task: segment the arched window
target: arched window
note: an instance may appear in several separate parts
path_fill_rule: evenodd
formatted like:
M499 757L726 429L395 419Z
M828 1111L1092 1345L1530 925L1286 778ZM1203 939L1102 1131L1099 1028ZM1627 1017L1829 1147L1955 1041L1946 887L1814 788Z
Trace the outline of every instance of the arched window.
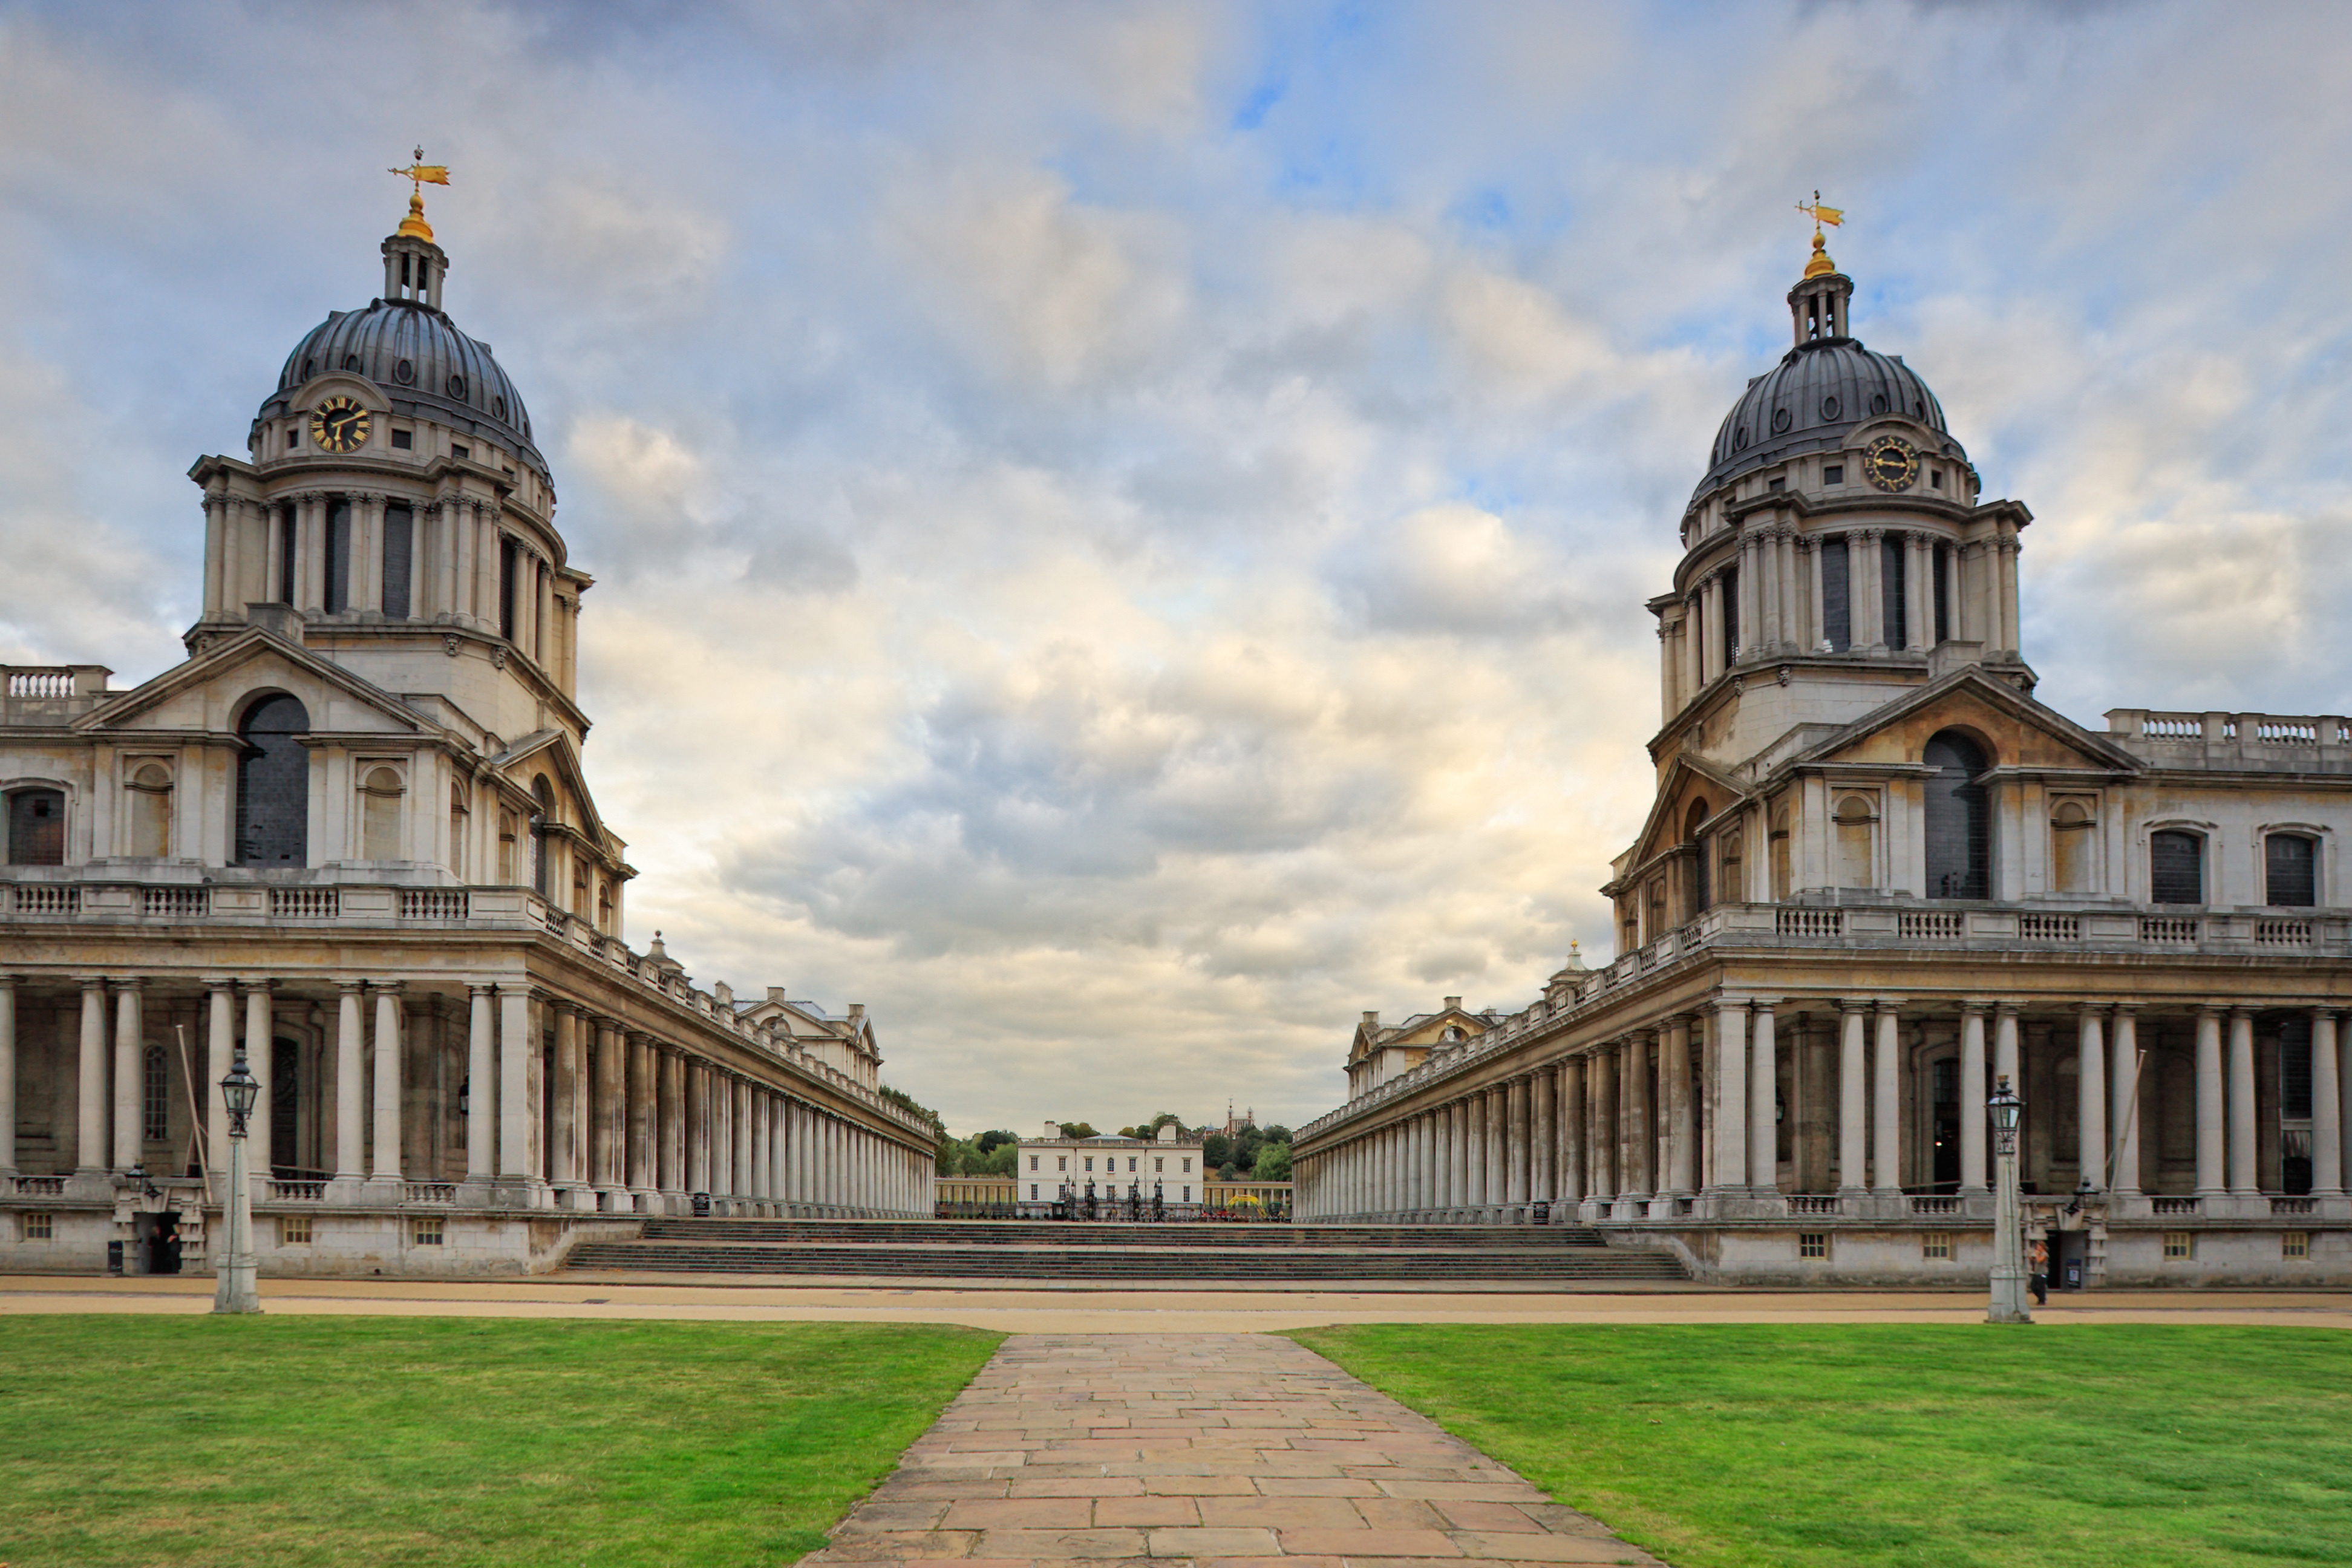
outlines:
M1874 797L1857 792L1842 795L1832 814L1837 859L1836 886L1846 888L1868 888L1876 886L1874 829L1878 816Z
M376 766L367 771L362 784L362 858L367 860L396 860L402 858L402 809L405 790L399 772L391 766Z
M65 862L65 796L58 789L26 788L7 795L7 863L21 866L60 866Z
M162 1046L149 1046L144 1052L142 1087L142 1138L148 1142L163 1142L169 1139L169 1091L167 1057Z
M2199 833L2179 830L2162 830L2150 835L2150 901L2159 904L2200 904L2205 901L2202 868L2204 839Z
M1924 782L1924 834L1926 844L1927 894L1930 899L1982 900L1990 898L1990 816L1986 789L1977 780L1989 764L1981 749L1964 733L1945 730L1928 740L1922 759L1936 773Z
M2052 813L2051 823L2053 891L2081 893L2095 891L2095 821L2089 803L2067 798L2058 803Z
M556 815L552 786L543 773L534 780L533 790L535 804L531 816L530 846L530 888L542 899L551 899L553 872L547 840Z
M171 855L173 788L173 774L160 763L148 763L137 768L126 790L130 833L130 854L135 857L163 858Z
M1771 898L1777 901L1785 900L1790 896L1792 882L1791 835L1790 812L1785 805L1775 810L1769 832L1770 857Z
M1687 846L1690 868L1689 912L1694 916L1710 907L1712 883L1706 860L1706 845L1699 831L1708 814L1706 803L1701 799L1693 801L1686 811L1685 827L1685 841Z
M500 885L513 886L519 883L517 858L519 847L520 823L514 812L501 810L499 816L498 879Z
M2276 906L2309 907L2317 904L2318 843L2308 835L2284 832L2269 834L2265 841L2266 904Z
M614 886L610 879L603 879L600 884L597 921L597 929L607 935L613 934L613 906Z
M308 714L300 700L280 693L259 700L247 710L238 729L246 746L239 765L236 805L236 864L267 867L301 867L307 865L310 753L299 739L308 732Z

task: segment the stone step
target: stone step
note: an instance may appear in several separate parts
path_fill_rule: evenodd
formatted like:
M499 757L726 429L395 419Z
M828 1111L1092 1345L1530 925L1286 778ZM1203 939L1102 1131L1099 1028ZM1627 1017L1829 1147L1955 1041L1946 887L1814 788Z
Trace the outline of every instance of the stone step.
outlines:
M1590 1226L1227 1224L959 1220L818 1220L655 1217L644 1222L646 1239L808 1243L911 1244L1078 1247L1198 1247L1280 1249L1339 1247L1357 1250L1442 1248L1483 1250L1605 1248L1601 1233Z
M859 1244L702 1243L648 1240L583 1242L570 1255L568 1268L695 1273L1181 1281L1322 1280L1461 1282L1472 1281L1677 1280L1687 1277L1670 1253L1606 1248L1398 1249L1369 1254L1340 1247L1270 1251L1255 1248L1153 1247L1063 1249L1037 1247Z

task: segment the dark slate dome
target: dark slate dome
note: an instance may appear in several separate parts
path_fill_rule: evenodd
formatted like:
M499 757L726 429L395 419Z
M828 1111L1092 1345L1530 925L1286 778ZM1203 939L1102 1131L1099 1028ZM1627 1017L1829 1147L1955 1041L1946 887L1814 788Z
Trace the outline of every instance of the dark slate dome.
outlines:
M264 405L263 415L289 410L290 395L313 377L335 371L358 374L376 384L388 395L396 412L443 424L504 447L544 477L548 467L532 442L529 415L518 391L488 346L457 330L444 312L406 300L378 300L362 310L335 312L300 339L283 366L275 395Z
M1840 449L1856 426L1874 418L1904 417L1945 437L1944 447L1957 456L1939 402L1922 379L1897 357L1871 351L1851 334L1847 321L1853 281L1834 268L1816 231L1812 258L1789 297L1795 343L1776 367L1752 380L1718 428L1708 469L1694 493L1695 500L1743 474L1805 452Z

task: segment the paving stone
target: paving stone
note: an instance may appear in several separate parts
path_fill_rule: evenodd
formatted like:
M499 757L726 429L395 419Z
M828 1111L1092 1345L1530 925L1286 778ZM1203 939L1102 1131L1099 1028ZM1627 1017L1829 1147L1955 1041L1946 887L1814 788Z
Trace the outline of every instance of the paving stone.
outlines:
M1096 1568L1455 1568L1465 1563L1654 1563L1586 1516L1551 1502L1513 1473L1288 1340L1257 1335L1016 1335L901 1459L899 1469L845 1519L809 1564L957 1562L963 1568L1048 1568L1081 1561Z

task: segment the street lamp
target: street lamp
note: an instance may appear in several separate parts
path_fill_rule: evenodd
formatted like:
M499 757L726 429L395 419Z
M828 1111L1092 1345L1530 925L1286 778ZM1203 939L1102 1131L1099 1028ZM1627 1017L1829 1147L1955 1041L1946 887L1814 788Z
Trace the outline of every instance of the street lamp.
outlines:
M2026 1280L2017 1159L2017 1133L2023 1103L2002 1074L1986 1105L1994 1133L1998 1169L1993 1259L1990 1271L1990 1292L1987 1321L1996 1323L2028 1323L2032 1321L2026 1300Z
M244 1050L237 1050L230 1071L219 1085L229 1118L230 1158L226 1209L226 1258L216 1271L215 1313L252 1313L261 1311L257 1299L257 1261L253 1249L250 1189L247 1168L247 1126L259 1096L260 1085L249 1069Z

